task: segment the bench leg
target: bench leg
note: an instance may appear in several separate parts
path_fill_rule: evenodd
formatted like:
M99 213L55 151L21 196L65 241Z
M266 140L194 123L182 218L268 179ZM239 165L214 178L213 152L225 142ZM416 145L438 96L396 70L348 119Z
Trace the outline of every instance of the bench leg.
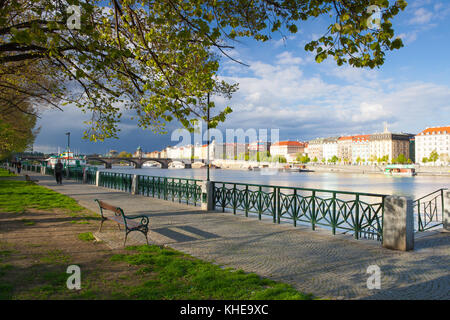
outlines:
M121 231L121 228L119 222L118 225L119 231Z
M149 245L148 241L148 237L146 232L145 234L146 240L147 245Z
M102 218L101 224L99 228L99 232L101 232L102 227L105 220L103 219Z
M125 245L127 240L128 232L126 232L124 243L124 247Z

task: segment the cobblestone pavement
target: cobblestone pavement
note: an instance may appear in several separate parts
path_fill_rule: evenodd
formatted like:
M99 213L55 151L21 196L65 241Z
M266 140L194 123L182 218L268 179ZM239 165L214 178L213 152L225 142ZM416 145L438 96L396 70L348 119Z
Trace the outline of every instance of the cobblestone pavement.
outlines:
M450 234L441 232L426 233L416 238L414 252L402 252L385 249L377 242L364 240L359 241L347 236L332 236L327 230L315 231L302 227L294 227L290 224L274 224L269 220L258 221L257 218L218 212L203 212L197 207L121 192L104 188L64 181L62 186L58 186L51 177L40 177L39 183L75 199L82 205L96 212L98 208L93 200L97 198L123 208L126 214L144 214L150 216L150 227L149 238L152 243L166 245L194 256L223 266L237 268L291 284L301 291L312 293L319 297L335 299L450 299ZM95 234L113 248L122 246L124 236L112 222L106 222L104 226L105 230ZM366 281L370 276L366 270L371 265L378 265L381 270L381 289L368 290ZM127 245L145 243L145 237L138 233L130 233Z

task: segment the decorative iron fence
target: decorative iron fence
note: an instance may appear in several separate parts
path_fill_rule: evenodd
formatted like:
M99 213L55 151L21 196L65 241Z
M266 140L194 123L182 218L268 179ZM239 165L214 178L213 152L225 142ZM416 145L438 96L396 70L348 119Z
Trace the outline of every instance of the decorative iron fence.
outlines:
M132 183L132 179L133 175L131 174L120 173L104 172L100 172L99 185L105 187L113 189L115 189L123 191L131 192Z
M183 178L177 178L153 176L144 176L138 175L138 194L154 197L161 199L175 201L176 199L180 203L192 204L192 205L196 206L201 204L201 184L202 180L189 179Z
M95 185L96 183L96 174L97 170L96 168L92 169L93 168L87 168L85 172L86 176L86 183L89 184Z
M68 178L71 179L75 180L79 182L83 182L83 168L69 168L68 173ZM65 169L64 171L66 171Z
M444 211L445 211L444 204L444 190L448 189L438 189L438 190L420 198L414 201L415 219L415 231L422 232L443 225Z
M278 223L282 220L292 220L295 227L298 223L310 225L314 231L317 225L331 229L334 235L338 229L346 233L352 233L356 239L363 238L382 240L382 234L384 203L385 195L302 188L222 182L213 182L213 196L215 209L221 209L224 213L227 208L235 214L238 210L248 216L250 212L257 214L259 219L264 215L271 217L274 223Z

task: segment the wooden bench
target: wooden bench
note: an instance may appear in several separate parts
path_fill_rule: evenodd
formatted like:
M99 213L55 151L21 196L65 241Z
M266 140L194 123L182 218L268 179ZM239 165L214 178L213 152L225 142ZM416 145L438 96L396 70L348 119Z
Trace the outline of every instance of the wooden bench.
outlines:
M149 218L143 215L135 216L130 217L125 215L123 211L120 207L116 207L102 201L95 199L99 206L101 215L101 226L100 224L99 233L105 220L112 220L116 222L121 230L120 225L124 225L125 229L125 235L124 246L125 246L128 234L133 231L138 231L144 234L146 238L147 246L148 244L148 236L147 238ZM115 214L111 216L107 216L104 214L104 210L114 213ZM138 222L133 220L137 219L142 219Z
M39 180L31 179L29 175L25 175L25 178L26 182L36 183L40 181Z

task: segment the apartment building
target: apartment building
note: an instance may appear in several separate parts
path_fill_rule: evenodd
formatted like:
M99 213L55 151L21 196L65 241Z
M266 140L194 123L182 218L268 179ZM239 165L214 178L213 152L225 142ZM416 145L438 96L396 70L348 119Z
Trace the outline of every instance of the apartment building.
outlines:
M343 161L345 163L351 163L352 161L352 148L353 136L343 136L345 137L340 137L337 142L338 151L337 153L337 157Z
M357 160L362 163L366 163L369 161L370 155L370 135L357 135L352 137L351 154L351 162L357 164L358 162Z
M392 160L396 158L402 153L408 160L410 156L409 149L411 136L413 135L401 133L391 133L386 131L382 133L377 133L370 135L370 140L369 144L370 150L370 158L372 162L379 158L388 157L388 162L392 162Z
M338 157L338 143L339 137L328 137L330 138L325 138L323 141L323 158L327 161L331 160L334 156Z
M416 162L423 164L423 158L429 158L431 153L435 150L439 157L436 163L439 164L446 164L450 163L450 126L443 127L435 127L427 128L415 136L415 154Z
M319 162L323 159L323 146L324 138L317 138L308 142L307 152L308 156L311 160L312 162L316 157Z
M296 158L297 154L302 154L304 153L305 145L304 143L296 141L279 141L281 142L276 142L271 145L270 150L270 155L273 156L277 156L277 155L285 157L288 162L293 162Z

